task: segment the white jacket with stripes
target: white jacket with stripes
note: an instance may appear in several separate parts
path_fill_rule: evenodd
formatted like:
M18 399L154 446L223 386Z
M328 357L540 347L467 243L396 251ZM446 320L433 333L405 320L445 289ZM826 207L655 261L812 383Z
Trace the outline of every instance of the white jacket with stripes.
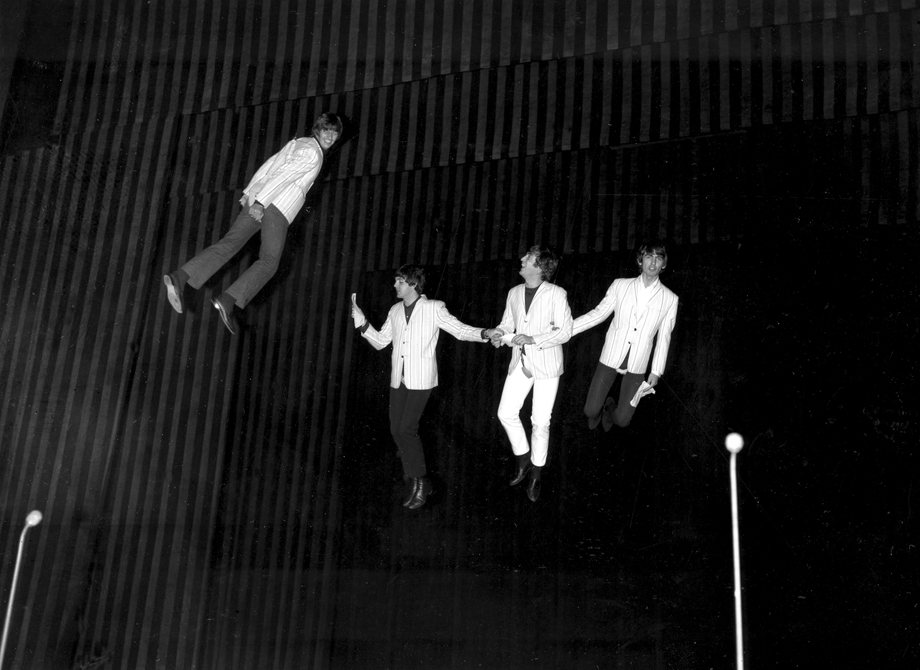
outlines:
M629 354L628 372L644 374L647 370L656 332L657 338L651 372L659 377L664 374L671 335L676 322L678 297L659 281L654 293L650 296L644 309L638 310L638 290L641 285L642 276L631 279L617 279L610 285L605 296L594 309L575 319L573 331L576 335L597 325L614 313L600 357L600 362L609 367L616 368L621 365L632 341L633 347Z
M390 386L396 389L403 380L409 390L431 389L438 385L438 375L436 348L440 331L444 330L460 340L484 343L481 329L466 325L450 314L443 301L429 300L424 295L419 297L407 323L403 301L392 306L384 323L379 331L370 326L361 335L379 350L393 344Z
M529 335L536 341L533 345L514 346L508 370L510 376L521 357L523 348L527 361L527 367L537 379L547 379L561 376L564 371L564 358L562 344L568 341L572 335L573 323L565 289L545 281L538 288L529 309L525 312L525 285L521 284L511 289L508 294L504 314L498 328L505 333Z

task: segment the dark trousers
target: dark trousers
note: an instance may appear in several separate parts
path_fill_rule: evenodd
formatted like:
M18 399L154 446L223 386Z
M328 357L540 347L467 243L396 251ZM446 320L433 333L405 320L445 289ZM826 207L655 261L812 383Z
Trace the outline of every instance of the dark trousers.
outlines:
M398 448L403 467L404 474L409 477L420 478L427 474L423 446L418 434L419 421L433 389L419 390L409 390L403 382L398 389L390 388L390 398L389 413L391 434Z
M588 392L584 412L589 420L589 424L596 421L604 409L605 400L619 373L614 369L599 362ZM623 377L617 403L613 413L613 424L624 428L628 426L636 409L629 403L632 398L645 378L644 374L627 372Z
M262 235L258 259L227 289L226 294L234 298L237 307L243 309L277 271L290 223L275 205L269 205L264 211L261 223L248 214L248 208L243 208L225 235L217 242L204 250L181 267L189 275L189 285L198 290L216 272L233 258L257 231Z

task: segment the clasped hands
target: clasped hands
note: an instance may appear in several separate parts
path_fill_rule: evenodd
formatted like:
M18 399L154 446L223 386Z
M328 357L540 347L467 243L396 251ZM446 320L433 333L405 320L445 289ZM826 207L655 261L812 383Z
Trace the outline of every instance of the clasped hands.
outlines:
M264 206L260 203L256 201L249 202L248 197L244 195L240 201L243 208L248 210L249 215L258 222L261 222L264 212Z
M485 333L489 339L491 344L496 348L500 347L502 343L502 338L505 334L500 328L487 329ZM513 337L511 341L512 344L519 346L527 344L532 345L536 343L533 337L528 335L518 334Z

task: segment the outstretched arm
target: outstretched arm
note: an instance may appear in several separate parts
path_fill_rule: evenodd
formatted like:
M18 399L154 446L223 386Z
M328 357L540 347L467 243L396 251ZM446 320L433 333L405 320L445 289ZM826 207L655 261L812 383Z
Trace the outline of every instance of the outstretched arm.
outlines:
M380 331L375 330L367 320L363 312L356 304L356 295L352 293L352 307L351 312L356 328L360 330L361 334L375 349L380 350L384 348L392 342L392 325L389 315Z
M456 338L462 341L485 342L490 338L489 329L470 326L460 321L449 312L443 302L438 301L435 314L436 322L439 328L447 332Z
M604 298L601 301L595 308L575 319L574 318L572 336L576 335L601 323L609 317L615 310L617 306L617 301L615 289L616 281L609 286Z
M652 371L648 381L653 386L657 383L658 379L664 373L672 331L675 326L679 300L675 298L674 302L669 309L659 328L657 336L657 341L652 363Z

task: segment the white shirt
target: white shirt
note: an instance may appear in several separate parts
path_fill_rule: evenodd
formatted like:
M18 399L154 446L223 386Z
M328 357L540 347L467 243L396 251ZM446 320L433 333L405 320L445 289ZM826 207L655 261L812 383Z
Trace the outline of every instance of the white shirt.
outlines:
M637 282L636 306L630 315L630 328L627 340L630 344L634 344L638 342L638 327L640 319L644 317L647 311L650 299L658 289L660 281L657 277L649 286L645 286L644 280L640 276ZM616 368L620 373L625 372L618 368Z
M277 153L267 160L257 171L243 192L251 204L256 201L267 207L273 204L286 218L290 224L303 206L306 194L312 186L321 169L323 162L323 152L318 142L312 137L292 139Z

